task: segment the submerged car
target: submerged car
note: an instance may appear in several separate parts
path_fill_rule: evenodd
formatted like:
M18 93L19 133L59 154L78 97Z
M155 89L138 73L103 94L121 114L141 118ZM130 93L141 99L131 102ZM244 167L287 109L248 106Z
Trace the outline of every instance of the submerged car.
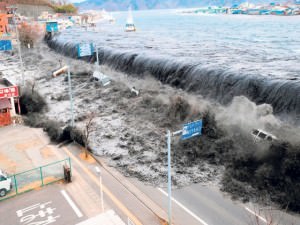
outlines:
M252 134L252 135L255 139L256 140L264 140L272 142L272 141L277 140L277 137L267 132L260 129L254 129L251 134Z
M110 78L106 75L105 75L99 71L94 71L93 75L93 79L100 82L103 85L101 86L106 86L110 84L111 82Z

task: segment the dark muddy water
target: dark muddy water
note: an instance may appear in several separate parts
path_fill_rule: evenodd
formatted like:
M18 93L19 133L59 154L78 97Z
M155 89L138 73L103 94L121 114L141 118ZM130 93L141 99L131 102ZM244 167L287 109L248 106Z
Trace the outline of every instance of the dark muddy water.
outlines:
M97 29L85 31L81 28L74 28L67 30L56 36L49 42L50 46L61 52L76 57L75 43L84 42L93 42L99 49L100 63L109 65L118 70L138 75L151 74L161 81L186 90L204 95L226 104L235 96L244 95L258 104L265 103L271 104L277 114L288 114L295 118L300 118L300 17L226 15L204 16L179 14L174 11L143 11L132 13L138 30L134 33L128 33L124 32L127 13L119 13L113 14L117 20L116 24L99 23Z

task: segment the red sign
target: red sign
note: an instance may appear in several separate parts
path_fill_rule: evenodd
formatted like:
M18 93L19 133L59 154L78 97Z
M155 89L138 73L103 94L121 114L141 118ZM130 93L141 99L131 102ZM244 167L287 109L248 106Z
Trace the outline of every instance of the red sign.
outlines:
M4 98L17 97L19 96L18 86L12 86L10 87L0 88L0 98Z

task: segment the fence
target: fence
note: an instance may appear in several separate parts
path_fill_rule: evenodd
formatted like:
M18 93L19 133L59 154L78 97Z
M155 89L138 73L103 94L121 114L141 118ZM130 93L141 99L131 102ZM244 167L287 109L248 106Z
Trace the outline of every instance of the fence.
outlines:
M31 190L37 189L41 187L58 181L64 179L64 173L63 166L68 166L71 170L71 162L70 158L66 158L66 159L49 164L16 174L8 176L7 179L8 181L10 178L12 187L10 191L3 197L0 197L0 201Z

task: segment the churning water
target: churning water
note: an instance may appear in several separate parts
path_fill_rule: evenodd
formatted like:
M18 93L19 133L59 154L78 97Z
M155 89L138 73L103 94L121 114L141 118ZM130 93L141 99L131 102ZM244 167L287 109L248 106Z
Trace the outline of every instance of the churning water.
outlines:
M76 51L75 44L82 42L93 42L99 49L100 63L109 65L118 70L137 75L151 74L163 82L193 92L215 99L223 103L227 103L235 96L244 95L259 104L268 103L273 106L275 113L280 114L287 113L295 118L299 118L300 112L300 16L287 17L273 16L219 15L193 15L181 14L174 11L140 11L133 13L137 32L131 33L124 32L127 13L115 13L116 24L100 23L95 30L86 31L82 28L73 28L65 31L51 39L48 44L55 49L69 55L76 57Z

